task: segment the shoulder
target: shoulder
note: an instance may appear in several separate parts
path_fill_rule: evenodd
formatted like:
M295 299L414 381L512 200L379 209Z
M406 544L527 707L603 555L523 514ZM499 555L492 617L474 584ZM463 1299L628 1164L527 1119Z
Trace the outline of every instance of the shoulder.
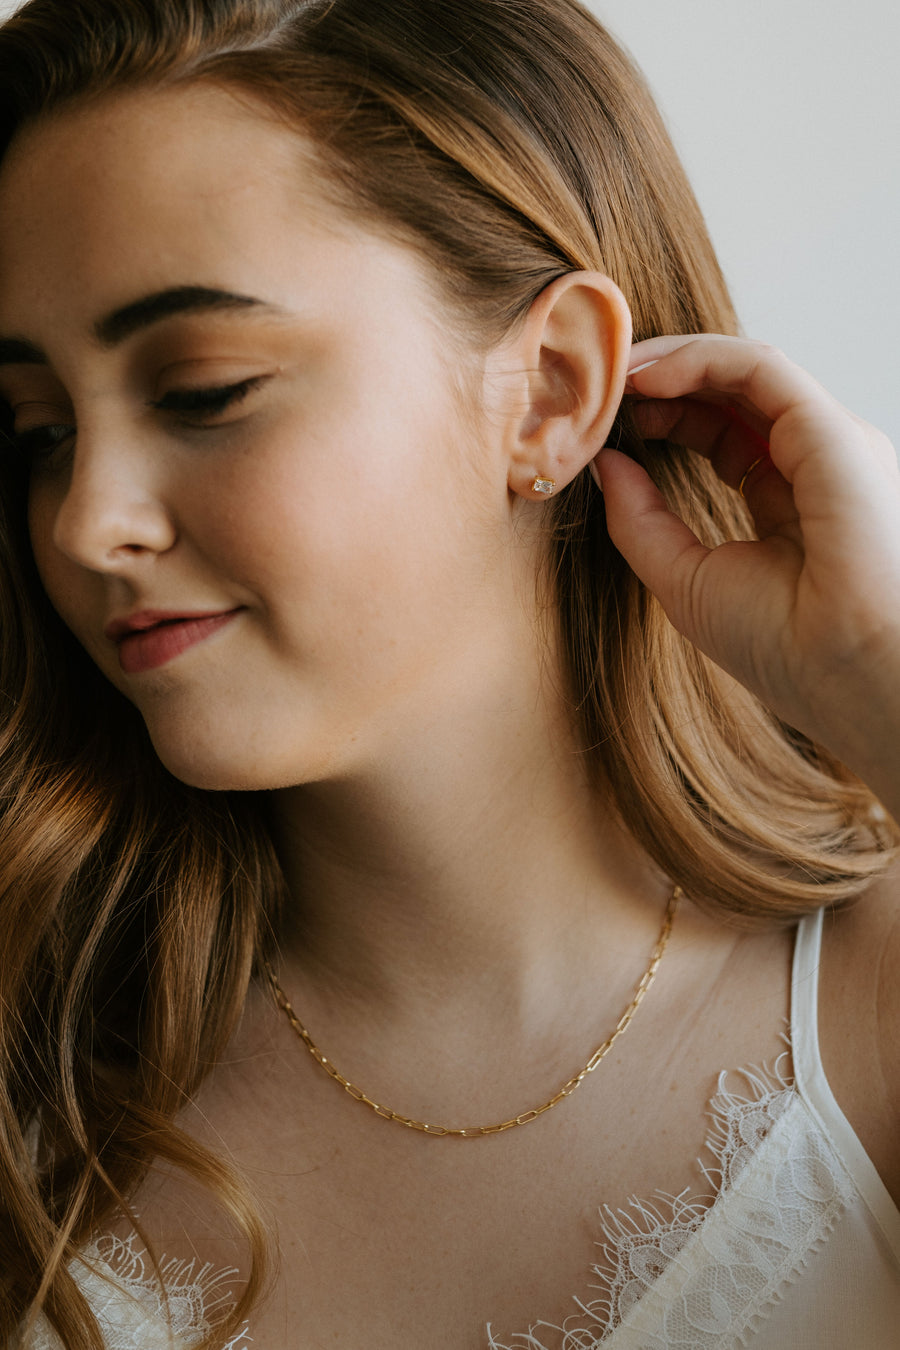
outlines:
M896 867L877 882L848 909L825 915L819 997L820 1039L823 1063L834 1094L898 1204L900 1200L900 1161L895 1143L900 1132L900 867Z

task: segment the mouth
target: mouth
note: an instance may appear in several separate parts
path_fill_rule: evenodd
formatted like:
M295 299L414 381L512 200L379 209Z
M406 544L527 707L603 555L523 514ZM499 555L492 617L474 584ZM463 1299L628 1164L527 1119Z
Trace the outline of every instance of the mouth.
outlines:
M147 611L111 623L105 630L106 636L117 644L120 667L125 674L137 674L165 665L189 649L205 641L228 625L242 610L234 609L210 613L167 613Z

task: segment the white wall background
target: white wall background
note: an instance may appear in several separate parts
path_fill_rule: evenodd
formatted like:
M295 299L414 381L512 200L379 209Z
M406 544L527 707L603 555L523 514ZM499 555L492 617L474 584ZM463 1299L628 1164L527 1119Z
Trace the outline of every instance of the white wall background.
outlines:
M900 63L900 5L892 0L730 0L586 0L589 5L632 52L649 77L700 199L748 334L780 345L858 413L883 427L900 447L898 340L900 329L900 120L897 68ZM16 10L15 0L0 0L0 18Z
M694 185L748 335L773 342L806 367L854 411L885 429L900 449L900 95L900 4L889 0L717 0L587 0L590 7L631 52L647 74Z

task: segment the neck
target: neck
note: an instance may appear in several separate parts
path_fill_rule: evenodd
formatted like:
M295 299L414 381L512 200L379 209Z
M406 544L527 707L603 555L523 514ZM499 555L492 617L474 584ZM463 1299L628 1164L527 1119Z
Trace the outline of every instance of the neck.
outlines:
M353 770L273 795L275 837L295 909L278 964L282 986L323 1053L350 1079L409 1117L466 1125L514 1114L580 1067L614 1026L630 1000L659 935L671 889L588 786L584 760L571 730L570 707L538 653L530 671L525 660L480 664L478 679L458 679L406 701L403 719L356 757ZM272 1016L268 992L260 989L259 1015ZM566 1065L560 1081L548 1081L548 1066Z
M276 839L295 908L286 954L307 1009L316 1001L350 1007L382 1020L422 1022L440 1007L442 1019L454 1008L462 1025L506 1018L521 1022L546 1017L547 999L570 998L573 980L594 981L606 955L634 942L641 952L660 923L670 887L647 862L607 808L592 794L563 709L545 701L539 716L513 707L508 688L501 702L485 697L476 709L469 700L463 720L446 710L425 736L395 737L389 753L379 755L377 769L337 781L283 791L275 796Z

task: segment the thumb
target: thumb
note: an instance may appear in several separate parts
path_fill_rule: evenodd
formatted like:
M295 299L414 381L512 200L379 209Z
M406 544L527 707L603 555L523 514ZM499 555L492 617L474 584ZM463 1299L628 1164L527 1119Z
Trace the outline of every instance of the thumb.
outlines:
M607 526L612 541L638 577L659 600L672 623L689 638L692 625L685 601L691 590L691 581L700 565L710 552L681 519L670 511L662 496L642 467L629 457L613 449L605 448L597 456L595 463L605 502Z

